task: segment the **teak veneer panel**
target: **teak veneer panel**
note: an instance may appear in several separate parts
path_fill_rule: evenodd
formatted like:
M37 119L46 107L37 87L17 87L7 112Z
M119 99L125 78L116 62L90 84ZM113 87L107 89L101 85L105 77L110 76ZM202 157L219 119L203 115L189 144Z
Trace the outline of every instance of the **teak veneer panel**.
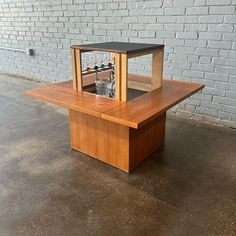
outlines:
M85 92L76 91L72 88L68 88L69 82L59 83L59 85L52 85L40 88L33 89L25 92L25 95L33 97L43 101L51 103L67 108L85 113L95 116L99 117L103 112L116 106L120 104L120 102L115 100ZM64 84L66 86L61 86Z
M157 117L150 122L138 129L129 128L130 133L129 134L129 159L130 157L129 166L130 170L131 170L139 164L150 155L159 148L165 143L165 133L166 117L166 113L163 113L163 114Z
M43 101L49 102L74 110L95 116L101 116L103 119L137 129L148 122L166 111L178 103L200 90L205 86L205 85L180 81L168 80L163 80L163 87L147 93L127 102L122 102L85 92L74 91L72 87L69 89L69 82L58 83L58 84L35 89L28 91L25 94L32 97L37 98Z
M201 84L183 82L181 81L163 80L163 84L162 88L157 89L136 98L127 102L128 103L123 103L118 106L106 111L102 114L102 118L107 120L135 128L139 128L140 127L169 109L178 103L200 90L205 86Z

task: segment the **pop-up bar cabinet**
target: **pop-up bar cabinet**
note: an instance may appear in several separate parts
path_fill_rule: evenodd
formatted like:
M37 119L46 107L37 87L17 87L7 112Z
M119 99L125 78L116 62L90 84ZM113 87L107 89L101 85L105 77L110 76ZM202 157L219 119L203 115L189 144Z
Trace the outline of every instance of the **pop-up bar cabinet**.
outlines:
M124 171L129 172L151 154L163 145L165 140L166 111L175 105L202 89L205 85L181 81L163 79L163 67L164 45L152 44L110 42L104 43L71 46L73 80L62 82L40 88L29 90L25 94L40 100L58 105L69 109L70 140L72 149L79 151ZM95 75L105 73L104 71L99 69L91 71L87 73L82 70L82 54L88 52L96 52L94 51L110 52L114 61L115 95L114 99L88 92L88 88L95 88ZM128 59L142 56L147 54L152 54L152 76L146 76L128 73ZM129 100L129 90L142 90L146 92Z

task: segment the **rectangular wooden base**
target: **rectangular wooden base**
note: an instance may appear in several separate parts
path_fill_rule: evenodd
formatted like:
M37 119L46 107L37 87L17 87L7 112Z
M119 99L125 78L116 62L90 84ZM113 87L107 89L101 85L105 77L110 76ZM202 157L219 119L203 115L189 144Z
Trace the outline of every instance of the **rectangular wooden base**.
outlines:
M153 152L159 148L160 146L164 144L165 134L166 113L164 113L154 119L145 125L138 129L134 129L126 126L108 121L101 118L70 109L69 108L70 120L70 130L71 146L72 148L95 158L113 166L126 172L130 172L133 168L139 164Z

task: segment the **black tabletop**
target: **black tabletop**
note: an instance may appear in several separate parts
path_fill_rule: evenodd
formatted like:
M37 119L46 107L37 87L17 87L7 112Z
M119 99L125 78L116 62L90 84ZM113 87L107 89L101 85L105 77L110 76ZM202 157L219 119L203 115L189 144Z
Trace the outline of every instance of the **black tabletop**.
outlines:
M87 51L101 51L110 52L123 53L127 54L133 52L139 52L147 50L152 50L159 49L164 47L164 45L158 44L147 44L141 43L121 42L107 42L105 43L86 44L84 45L74 45L70 47L72 48L76 48Z

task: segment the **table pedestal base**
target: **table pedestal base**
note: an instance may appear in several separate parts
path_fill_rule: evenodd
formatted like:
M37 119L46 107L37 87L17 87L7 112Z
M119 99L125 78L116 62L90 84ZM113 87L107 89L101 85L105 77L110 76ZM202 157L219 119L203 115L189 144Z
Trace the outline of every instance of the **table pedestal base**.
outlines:
M134 129L123 125L114 123L106 120L70 109L69 111L70 117L70 130L71 148L88 155L122 170L129 173L133 168L139 164L153 152L164 144L165 134L166 113L164 113L138 129Z

